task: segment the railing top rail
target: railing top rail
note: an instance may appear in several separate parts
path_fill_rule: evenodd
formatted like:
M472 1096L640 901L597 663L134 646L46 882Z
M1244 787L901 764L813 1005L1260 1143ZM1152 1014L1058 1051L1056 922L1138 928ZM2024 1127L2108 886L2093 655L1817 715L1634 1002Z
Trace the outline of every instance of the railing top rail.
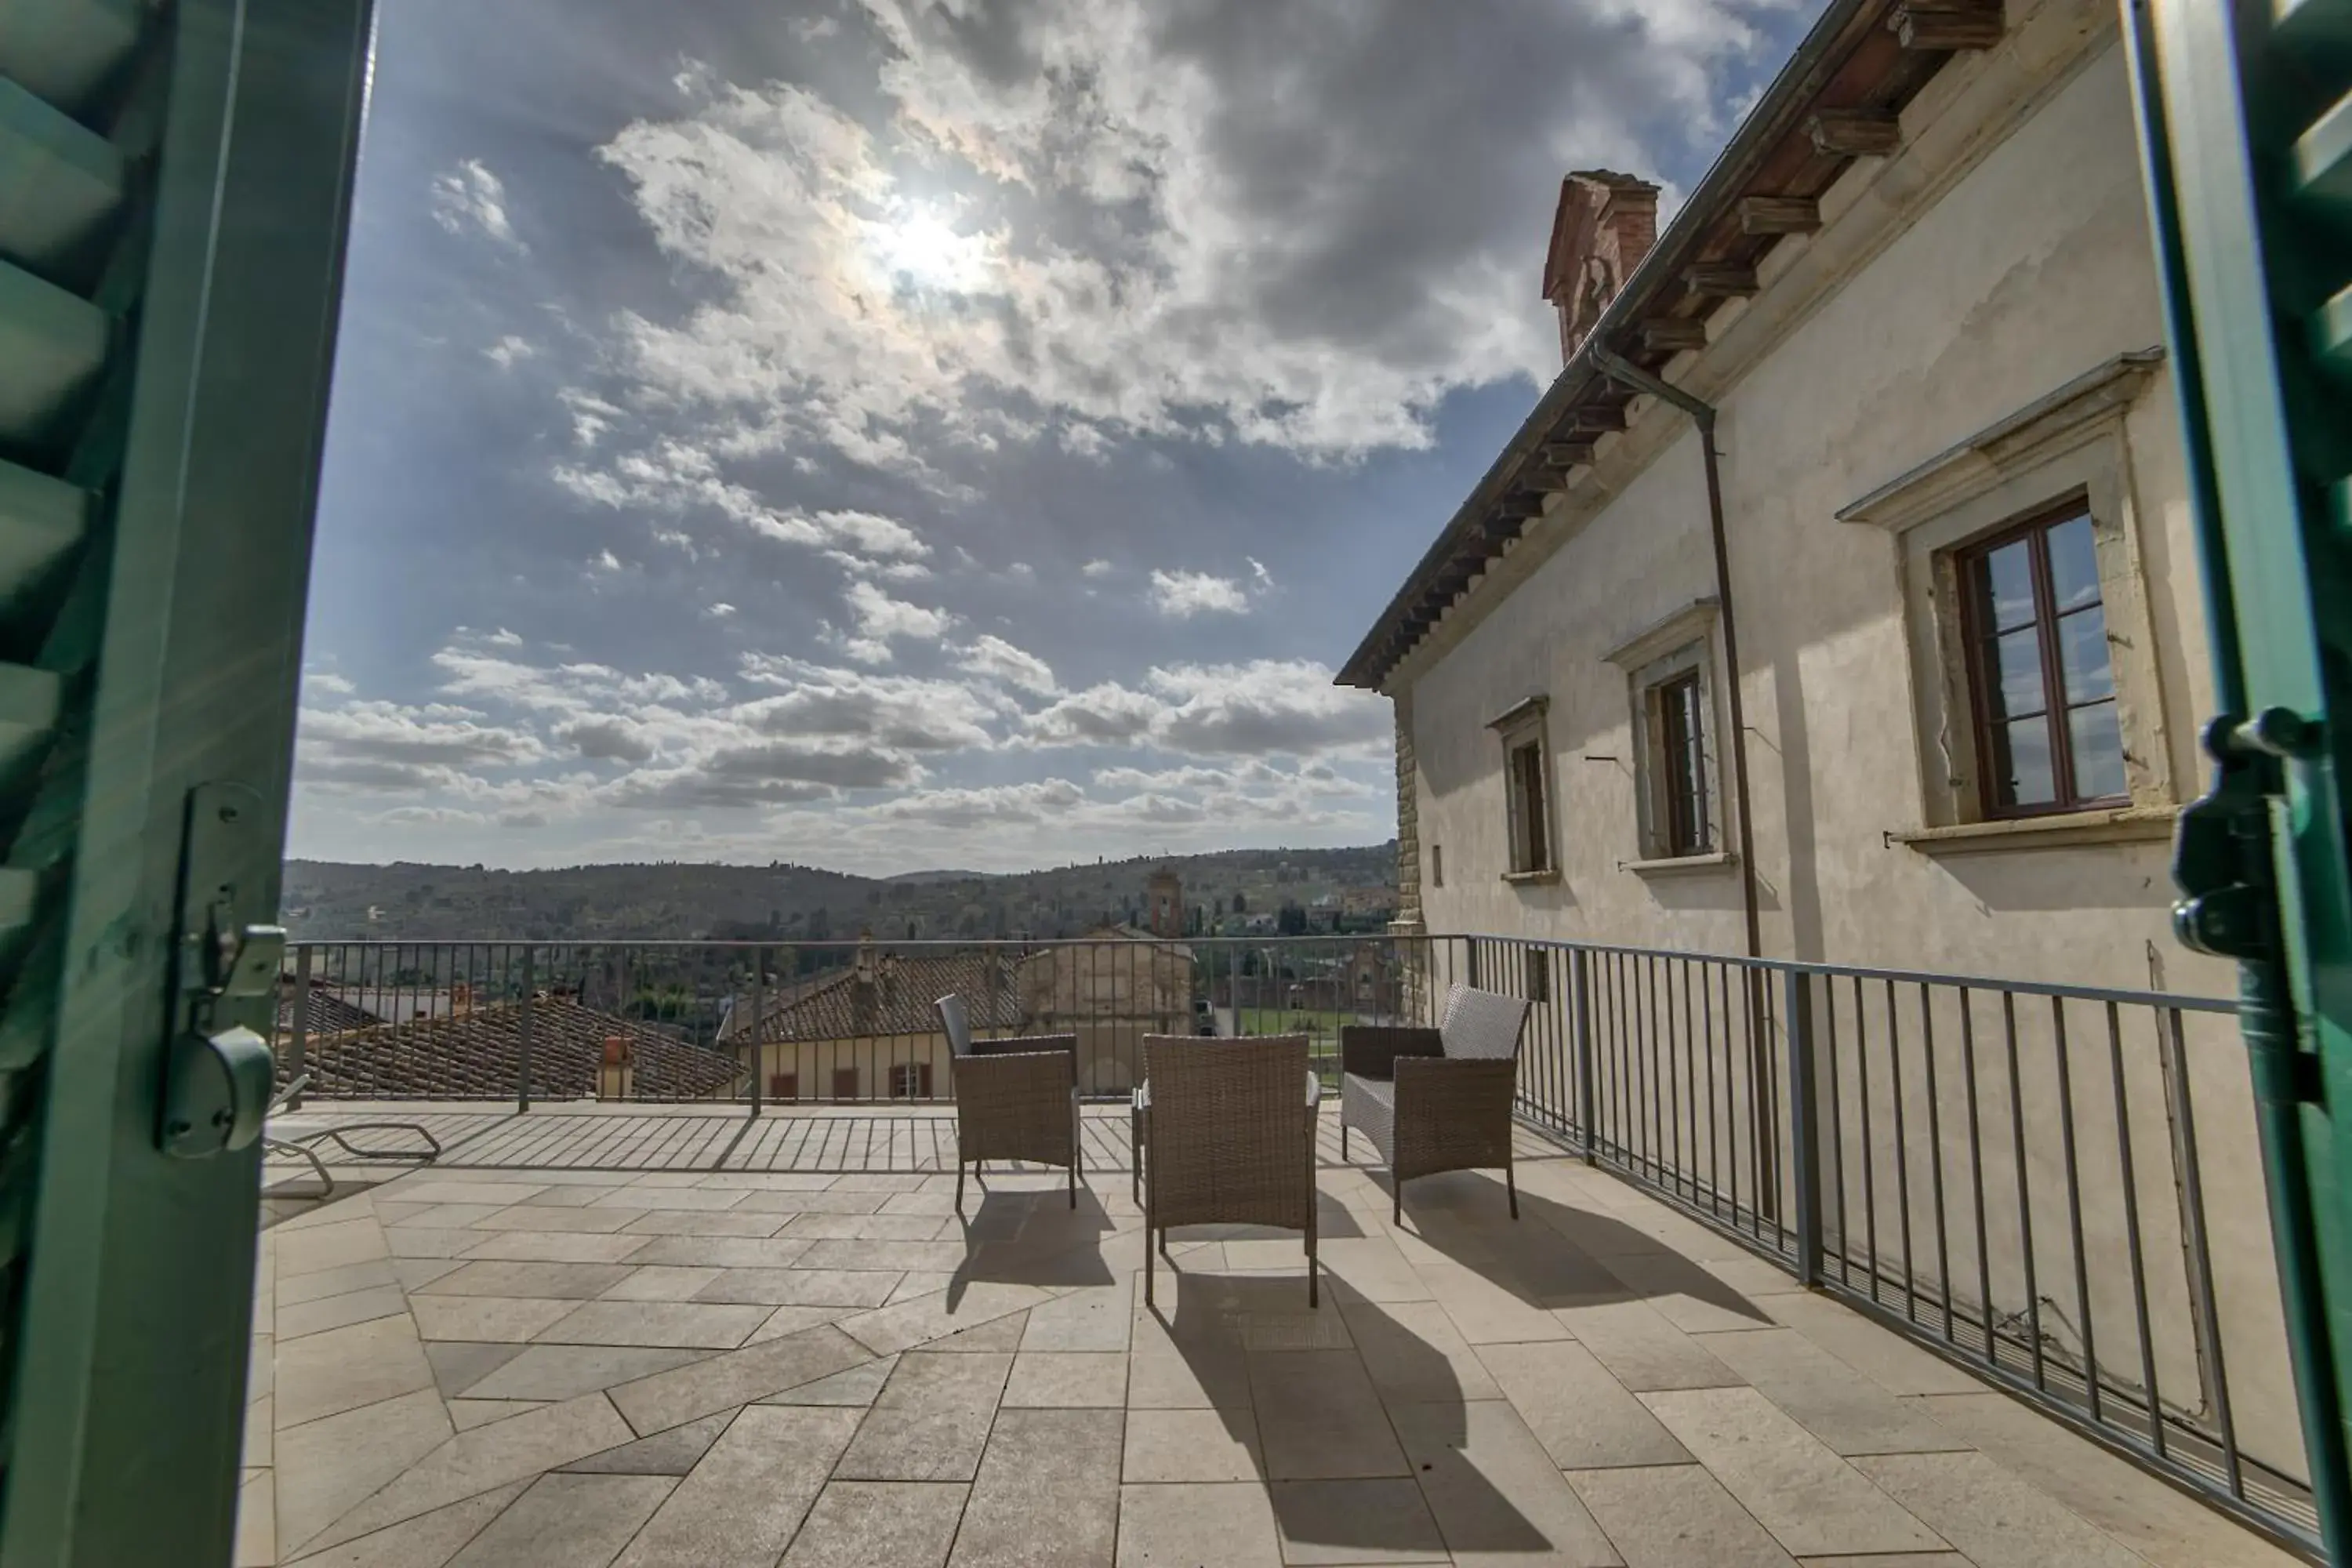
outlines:
M2235 1000L2136 989L2120 989L2003 978L1739 955L1692 950L1650 948L1563 940L1466 933L1425 939L1488 942L1562 951L1655 958L1667 957L1779 973L1936 986L1954 990L1975 990L2209 1014L2232 1014L2238 1010Z

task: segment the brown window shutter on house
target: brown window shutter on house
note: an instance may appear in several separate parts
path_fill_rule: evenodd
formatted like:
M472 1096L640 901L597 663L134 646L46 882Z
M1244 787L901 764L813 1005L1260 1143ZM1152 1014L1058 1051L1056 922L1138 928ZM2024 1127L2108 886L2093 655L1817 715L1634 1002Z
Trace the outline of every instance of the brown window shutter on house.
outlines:
M778 1101L794 1101L798 1099L796 1072L778 1071L770 1075L769 1099Z
M930 1099L933 1092L933 1068L930 1062L919 1063L919 1074L918 1093L920 1098Z
M834 1070L833 1097L837 1100L848 1100L857 1099L859 1091L859 1070L856 1066L838 1067Z

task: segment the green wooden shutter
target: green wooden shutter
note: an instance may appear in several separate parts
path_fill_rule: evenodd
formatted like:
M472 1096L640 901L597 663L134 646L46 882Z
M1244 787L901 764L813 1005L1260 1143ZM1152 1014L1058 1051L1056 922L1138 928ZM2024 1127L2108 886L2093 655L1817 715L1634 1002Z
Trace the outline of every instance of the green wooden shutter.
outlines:
M2193 945L2242 961L2243 1014L2318 1525L2336 1561L2352 1559L2352 1499L2344 1418L2352 1384L2352 1136L2336 1123L2352 1111L2352 846L2345 814L2352 759L2352 4L2345 0L2127 0L2153 225L2166 289L2223 713L2207 729L2215 787L2185 813L2176 852L2181 935Z
M0 0L0 1560L16 1564L226 1563L236 1502L259 1150L184 1161L159 1149L159 1109L188 952L176 937L181 840L197 785L251 790L250 846L229 872L250 919L274 918L311 512L368 35L364 0Z

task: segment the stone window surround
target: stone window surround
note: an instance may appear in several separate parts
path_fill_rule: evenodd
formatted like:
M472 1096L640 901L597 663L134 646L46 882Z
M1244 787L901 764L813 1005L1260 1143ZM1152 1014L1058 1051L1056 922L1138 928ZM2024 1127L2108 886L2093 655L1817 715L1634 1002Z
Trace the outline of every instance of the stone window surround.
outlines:
M1538 694L1523 700L1487 721L1486 727L1496 734L1500 744L1509 859L1501 879L1513 884L1551 883L1559 880L1562 857L1559 835L1559 788L1548 730L1549 697ZM1522 867L1523 850L1519 797L1510 759L1517 749L1530 743L1535 746L1542 773L1542 799L1539 804L1546 851L1543 864Z
M1891 833L1891 840L1931 855L2156 839L2169 836L2179 800L2147 595L2126 417L2165 357L2159 347L2119 354L1852 503L1836 514L1840 521L1885 529L1897 542L1919 786L1920 826ZM2084 497L2092 517L2126 757L2129 805L2014 819L1989 819L1982 810L1961 627L1957 548L2072 497Z
M1711 595L1696 599L1603 654L1603 659L1625 671L1636 784L1636 857L1620 863L1619 868L1650 878L1729 868L1737 859L1721 844L1727 826L1720 751L1725 727L1717 664L1718 599ZM1664 827L1659 819L1659 740L1651 732L1649 692L1657 686L1695 671L1699 679L1706 729L1701 741L1707 819L1715 847L1698 854L1674 856L1663 852Z

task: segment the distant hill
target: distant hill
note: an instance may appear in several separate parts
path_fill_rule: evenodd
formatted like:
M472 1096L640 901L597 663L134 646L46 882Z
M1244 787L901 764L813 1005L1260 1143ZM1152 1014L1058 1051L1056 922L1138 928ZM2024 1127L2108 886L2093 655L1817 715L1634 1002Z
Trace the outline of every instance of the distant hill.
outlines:
M297 940L851 940L866 931L888 938L1074 937L1105 921L1141 919L1148 877L1162 863L1176 869L1196 918L1213 920L1235 913L1272 914L1286 904L1307 908L1355 893L1360 905L1394 889L1397 847L1391 843L1349 848L1238 850L1165 858L1142 858L997 876L944 869L877 879L780 862L762 867L678 863L614 864L524 871L402 862L380 866L289 859L284 868L283 919Z

